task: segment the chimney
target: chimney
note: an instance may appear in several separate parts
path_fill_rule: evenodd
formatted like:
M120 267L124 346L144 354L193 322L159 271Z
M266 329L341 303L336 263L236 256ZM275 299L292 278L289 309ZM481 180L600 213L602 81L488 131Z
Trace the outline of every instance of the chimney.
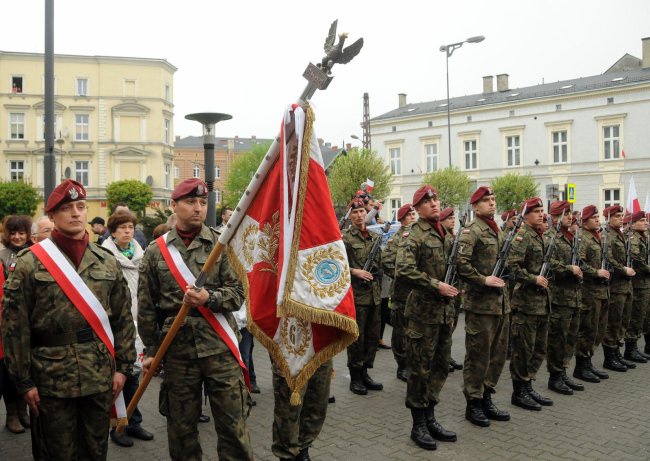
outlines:
M496 76L497 80L497 91L500 92L504 92L509 90L508 79L509 75L507 74L499 74Z
M256 135L251 135L251 141L254 142L256 141Z
M398 95L399 101L399 106L397 107L401 108L407 105L407 94L403 93L399 93Z
M175 141L177 142L181 140L181 136L180 135L176 135L175 137Z
M489 75L491 76L483 76L483 93L486 94L494 92L493 85L493 76Z
M650 37L647 37L642 39L642 68L646 68L650 67Z
M352 147L351 143L346 143L345 149L346 151L350 151L352 148Z

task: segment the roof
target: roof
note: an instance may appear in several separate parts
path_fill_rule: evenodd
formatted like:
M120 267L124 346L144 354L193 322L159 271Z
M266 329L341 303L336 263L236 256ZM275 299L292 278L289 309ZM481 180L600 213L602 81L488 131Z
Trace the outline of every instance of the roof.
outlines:
M459 97L450 98L450 106L451 110L476 108L490 105L573 94L609 88L623 87L644 82L650 82L650 68L640 68L632 70L606 73L601 75L579 78L513 89L501 92L497 91L490 93L481 93ZM408 104L373 118L371 122L419 116L447 112L447 98L441 100Z
M250 152L253 146L259 144L271 144L274 139L256 138L242 138L238 137L232 138L217 137L215 140L215 150L227 150L229 141L233 142L235 152ZM180 149L184 148L189 149L203 149L203 136L188 136L175 141L174 146L176 149Z
M338 155L342 153L344 149L340 148L332 148L331 145L324 144L320 144L320 148L323 161L323 166L324 170L328 169L334 161Z

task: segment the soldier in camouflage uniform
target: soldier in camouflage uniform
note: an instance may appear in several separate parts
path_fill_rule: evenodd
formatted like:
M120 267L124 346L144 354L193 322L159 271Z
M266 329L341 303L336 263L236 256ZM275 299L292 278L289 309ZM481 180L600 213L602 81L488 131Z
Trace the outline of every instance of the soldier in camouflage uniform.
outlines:
M513 385L512 404L525 409L540 411L542 405L549 406L553 404L552 400L542 396L532 388L532 383L546 355L550 301L548 291L548 280L540 275L545 251L545 245L541 231L544 213L542 200L536 197L526 201L525 223L520 229L512 244L508 264L513 273L515 286L511 303L513 311L512 328L512 354L510 369Z
M407 320L407 367L408 373L406 406L411 409L413 424L411 437L421 449L436 450L436 440L455 442L457 438L455 433L444 429L435 419L434 408L439 402L439 395L448 375L453 317L453 299L449 303L447 299L458 296L458 289L444 283L448 245L445 241L445 232L439 222L440 204L436 189L427 185L419 188L414 194L413 204L420 217L412 226L408 235L400 243L396 259L396 277L408 285L411 290L406 302L405 313Z
M397 378L405 382L407 381L406 360L406 339L405 335L406 323L406 319L404 315L404 311L406 300L410 291L405 283L401 283L393 276L393 284L391 288L391 298L392 302L391 319L392 329L391 343L394 357L398 366L396 374ZM402 239L408 236L410 226L417 218L415 210L410 203L399 208L397 214L397 218L401 225L400 229L389 239L382 255L383 270L385 274L395 275L395 261L399 245Z
M625 331L629 322L632 302L632 283L631 278L636 274L633 268L627 267L626 240L621 230L624 218L623 207L619 205L613 205L603 210L604 217L608 219L609 225L605 232L608 232L609 242L608 252L611 276L609 285L610 291L607 326L603 340L603 349L605 357L603 367L612 371L623 372L636 367L634 363L625 359L621 355L619 348L623 343Z
M383 390L383 385L373 380L368 374L368 369L373 367L378 345L380 330L381 279L379 269L382 263L381 250L377 253L369 272L363 269L374 243L380 236L367 230L365 222L367 214L363 200L355 199L348 205L351 209L350 218L352 225L342 236L349 262L356 314L356 319L359 329L359 338L347 348L348 362L351 377L350 390L354 393L360 395L366 395L368 390Z
M576 365L573 375L574 377L588 382L597 383L609 377L607 373L594 367L591 359L595 350L602 342L607 323L608 311L608 289L607 285L610 275L608 271L601 268L602 262L602 248L601 237L598 231L600 227L600 216L597 209L594 205L588 205L582 211L582 230L580 248L580 259L583 275L578 334L575 353L576 357Z
M86 193L82 185L67 179L51 193L45 209L55 226L50 239L68 260L106 312L114 339L115 359L79 310L65 294L54 277L30 249L21 251L4 287L2 332L6 364L19 392L30 407L32 434L33 459L62 460L90 459L95 460L106 459L111 405L121 390L136 357L134 324L130 310L129 289L120 267L111 251L90 242L85 227L87 222Z
M563 200L554 202L549 206L549 213L552 218L552 225L544 235L547 245L554 237L554 248L551 261L552 282L549 287L552 300L548 334L547 367L550 375L548 383L548 389L566 395L572 395L574 390L579 391L584 390L584 386L571 380L565 373L574 354L579 322L579 311L581 291L582 271L578 265L572 265L574 235L570 229L573 219L569 203ZM556 231L559 219L561 220L559 232Z
M219 258L201 290L181 289L172 274L157 243L153 242L148 248L140 266L138 294L138 330L146 349L143 367L146 373L161 343L184 301L191 307L190 313L171 344L165 358L160 400L161 412L166 416L170 458L174 460L200 460L202 455L197 426L201 412L202 384L209 399L218 438L217 451L220 459L253 460L253 454L246 422L251 406L251 400L239 363L224 341L195 307L205 306L215 313L222 313L239 340L239 334L232 312L237 311L243 302L243 288L224 254ZM181 182L172 193L172 206L177 216L177 225L167 235L167 243L177 249L189 269L195 276L199 274L219 236L218 232L203 224L207 211L207 187L203 181L193 178ZM162 332L159 327L158 318L163 319Z
M511 418L508 413L497 408L491 398L505 363L510 311L508 294L505 282L492 274L504 241L504 235L494 220L496 209L495 195L490 187L481 186L472 195L469 200L477 217L462 230L458 259L458 274L466 291L464 297L465 321L465 345L466 351L463 375L463 392L467 400L465 419L476 425L486 427L490 425L490 420L507 421Z

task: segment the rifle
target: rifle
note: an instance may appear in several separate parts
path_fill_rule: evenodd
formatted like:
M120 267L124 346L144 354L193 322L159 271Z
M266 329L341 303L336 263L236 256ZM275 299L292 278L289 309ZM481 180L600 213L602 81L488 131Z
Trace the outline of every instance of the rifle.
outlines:
M499 278L503 278L506 271L508 257L514 237L523 223L523 219L527 209L527 204L525 204L514 226L509 232L499 253L495 266L491 275L495 276Z
M555 244L555 240L560 230L562 223L563 218L565 214L565 211L563 211L561 216L559 219L555 229L556 232L552 235L549 243L546 250L543 261L541 270L539 275L547 279L549 275L550 271L550 263L554 248Z
M647 253L646 264L649 265L650 265L650 231L649 233L646 229L646 247Z
M572 260L571 264L575 266L580 266L581 261L580 260L579 250L580 250L581 232L581 228L582 222L580 213L577 218L577 227L576 231L574 235L572 247Z
M465 211L459 220L460 226L458 231L454 238L451 251L449 256L447 260L447 268L445 276L444 283L454 286L457 282L457 269L456 265L459 246L459 241L461 234L466 222L467 216L467 211Z
M632 260L632 223L630 218L626 231L626 267L632 268L633 261Z
M374 264L374 260L379 252L382 238L381 235L375 241L366 261L363 267L363 271L371 272L370 270ZM388 232L390 228L392 223L388 220L384 225L382 229L382 234Z
M608 214L605 227L603 234L604 233L602 241L601 269L605 270L610 271L610 266L608 258L609 236L608 230L609 226L610 218Z

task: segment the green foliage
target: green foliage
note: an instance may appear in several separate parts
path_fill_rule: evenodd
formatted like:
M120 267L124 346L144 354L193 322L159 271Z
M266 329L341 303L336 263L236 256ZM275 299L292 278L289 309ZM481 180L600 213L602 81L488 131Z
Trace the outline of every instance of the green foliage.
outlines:
M458 168L453 166L448 168L442 169L426 174L423 178L422 185L427 184L436 188L440 198L442 208L450 207L459 208L463 208L467 205L471 191L470 192L471 182L469 176Z
M0 220L9 215L25 215L32 216L37 209L38 203L41 199L38 194L37 190L29 184L24 182L0 182Z
M153 197L153 192L150 186L138 180L121 180L108 184L106 191L109 209L112 209L114 204L121 202L128 204L130 210L141 216Z
M243 154L238 158L234 162L225 185L225 191L223 195L223 199L222 206L235 207L244 193L254 174L268 150L270 143L254 145L251 152Z
M374 188L372 195L379 199L383 199L389 195L392 176L389 168L378 154L367 149L353 148L344 155L339 155L329 169L328 181L333 203L339 206L347 204L355 193L368 178L374 181Z
M153 230L160 224L166 223L169 217L172 213L174 212L170 209L161 210L160 208L156 208L153 215L149 215L145 216L140 220L140 224L142 224L143 232L147 238L148 242L152 240Z
M508 173L493 180L491 184L495 194L498 210L503 211L519 207L525 199L539 196L539 188L537 184L530 173L524 175L517 173Z

